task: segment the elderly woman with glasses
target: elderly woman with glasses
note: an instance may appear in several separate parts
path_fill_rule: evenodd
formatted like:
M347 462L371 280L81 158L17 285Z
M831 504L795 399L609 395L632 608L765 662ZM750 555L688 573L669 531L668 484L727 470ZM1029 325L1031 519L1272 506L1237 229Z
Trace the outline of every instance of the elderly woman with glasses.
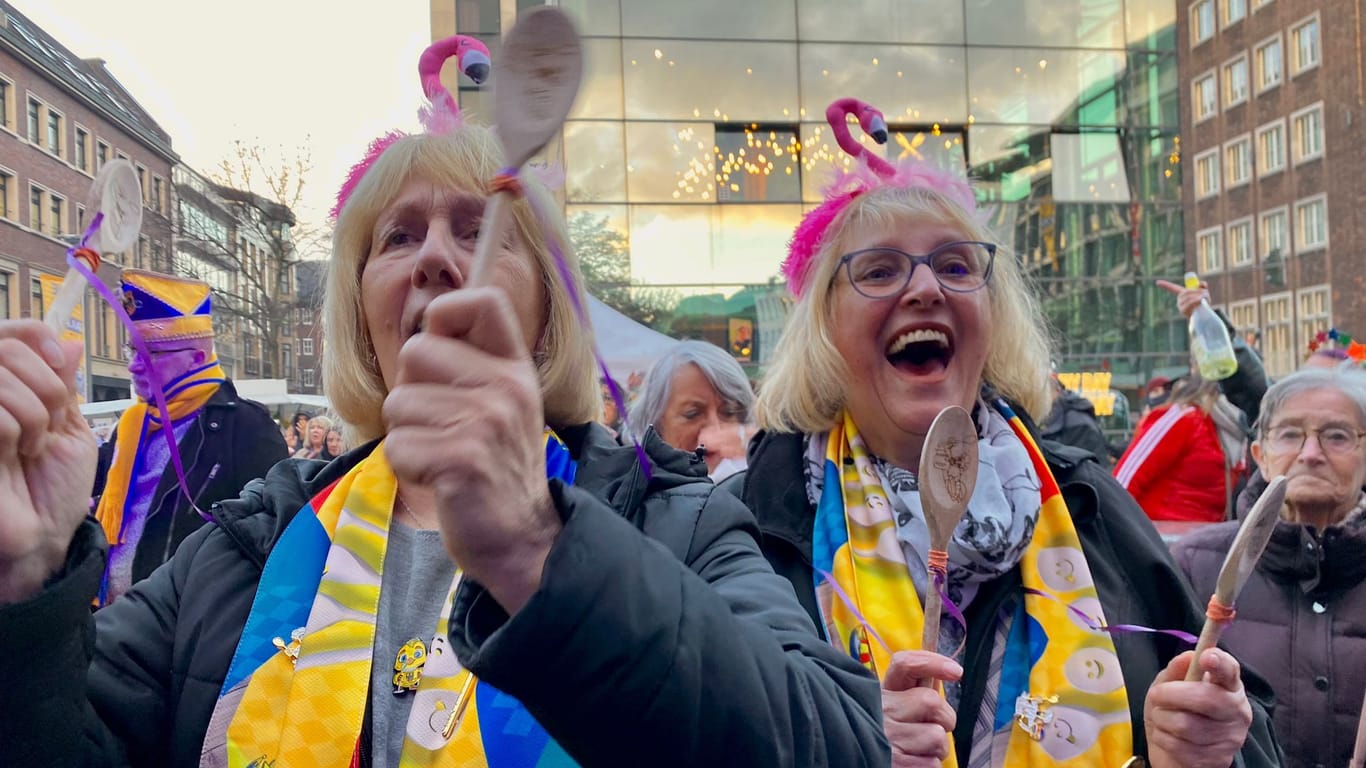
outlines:
M700 451L706 462L709 474L718 482L744 467L745 451L750 431L749 422L754 396L748 377L737 361L724 350L706 341L681 341L656 362L649 372L631 413L631 423L642 432L652 426L665 442L684 451Z
M1190 630L1202 617L1161 541L1138 506L1087 453L1061 447L1039 448L1030 416L1048 411L1050 351L1045 324L1015 260L986 230L971 187L962 177L917 163L895 166L864 154L856 171L843 175L798 227L783 268L796 301L755 404L760 428L741 492L759 521L769 562L787 578L828 640L868 666L883 682L884 725L897 765L1122 766L1139 757L1162 768L1278 764L1264 706L1248 698L1236 659L1217 649L1201 657L1203 682L1181 682L1194 658L1166 634L1110 634L1102 628L1122 623ZM928 428L948 405L969 409L977 426L980 458L975 492L946 552L932 552L916 476ZM947 609L937 645L921 649L924 599L952 601L962 614ZM869 134L885 130L874 110L851 102ZM839 102L827 114L838 139L848 137Z
M1350 368L1300 370L1272 385L1262 401L1260 426L1251 450L1263 477L1287 476L1289 483L1280 521L1257 568L1238 600L1238 619L1223 633L1224 641L1235 655L1267 676L1279 698L1273 720L1291 766L1346 765L1351 755L1366 682L1366 515L1366 447L1366 372ZM1220 566L1239 527L1235 522L1203 529L1182 539L1173 547L1176 558L1199 594L1212 594Z

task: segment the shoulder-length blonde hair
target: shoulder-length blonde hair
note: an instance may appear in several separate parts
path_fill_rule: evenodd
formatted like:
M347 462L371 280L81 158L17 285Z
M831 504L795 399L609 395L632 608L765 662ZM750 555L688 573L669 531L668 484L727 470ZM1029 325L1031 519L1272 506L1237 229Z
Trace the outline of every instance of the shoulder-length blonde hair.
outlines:
M357 444L385 434L380 409L388 391L380 374L361 301L361 276L369 254L376 220L410 180L419 178L439 186L479 195L491 194L489 182L500 169L501 147L490 130L481 126L468 125L446 134L422 134L403 137L387 148L365 174L338 215L334 233L332 257L327 272L324 306L326 349L323 367L324 390L334 410L345 424L347 443ZM558 429L595 420L601 408L589 331L579 325L572 298L559 278L547 238L552 238L564 255L581 293L582 279L561 216L548 215L543 232L527 201L521 198L511 205L513 224L536 261L547 301L546 323L534 356L539 374L546 422ZM542 211L557 211L548 193L530 178L522 177L525 194L535 196Z
M852 374L833 343L832 328L837 321L831 299L833 283L840 255L845 252L854 233L871 227L912 226L930 219L959 229L967 239L995 242L990 232L960 207L932 189L916 187L880 187L855 198L829 225L829 236L818 251L806 294L797 300L763 380L756 405L757 423L772 431L813 433L831 429L846 403L847 384ZM1036 419L1046 414L1050 406L1049 373L1051 348L1046 321L1010 250L999 246L987 291L992 315L991 336L983 341L989 345L983 378L1005 396L1022 405Z

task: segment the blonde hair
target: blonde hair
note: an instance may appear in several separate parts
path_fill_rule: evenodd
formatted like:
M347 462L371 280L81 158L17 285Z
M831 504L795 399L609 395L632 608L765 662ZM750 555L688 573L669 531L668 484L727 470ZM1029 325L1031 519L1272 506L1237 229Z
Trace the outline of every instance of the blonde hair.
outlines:
M845 395L852 373L833 343L834 308L831 295L839 258L854 234L867 228L921 223L927 219L958 228L967 239L995 242L989 230L939 192L921 187L880 187L855 198L830 224L830 233L815 256L816 262L806 292L795 304L762 383L756 405L756 421L763 428L779 432L813 433L831 429L846 404ZM1052 396L1049 383L1051 345L1045 319L1010 249L998 247L990 282L986 288L993 322L982 379L1037 419L1048 412Z
M489 182L501 168L501 147L489 128L468 125L446 134L423 134L403 137L387 148L365 174L338 215L327 276L324 310L327 353L324 358L324 392L343 423L346 442L354 445L384 435L381 407L388 391L380 374L361 301L361 275L369 254L376 220L410 180L419 178L435 185L482 196L490 195ZM580 325L574 308L575 298L582 302L582 280L561 215L551 215L539 223L525 198L511 204L513 226L536 260L547 302L545 327L534 355L540 382L547 425L558 429L595 420L601 408L589 331ZM559 277L550 246L551 240L561 250L580 289L578 298L570 296ZM525 175L521 181L527 196L534 196L542 211L557 210L549 193Z
M335 427L332 419L325 415L320 414L311 418L307 421L302 439L304 444L300 447L309 448L309 435L314 426L322 427L324 431L323 438L323 445L325 446L327 432Z

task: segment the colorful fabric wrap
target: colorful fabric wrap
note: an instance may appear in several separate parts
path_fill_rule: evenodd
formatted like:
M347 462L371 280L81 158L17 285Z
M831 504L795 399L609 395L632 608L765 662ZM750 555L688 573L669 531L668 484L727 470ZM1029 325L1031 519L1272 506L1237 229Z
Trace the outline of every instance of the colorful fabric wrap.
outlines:
M206 734L200 766L261 767L343 766L360 764L360 739L367 702L384 559L398 484L381 445L334 484L319 492L293 519L271 551ZM481 681L475 681L459 664L447 638L449 609L460 578L458 572L439 616L434 618L434 634L412 703L399 765L403 768L486 766L490 768L565 768L576 765L517 701ZM564 444L548 429L545 441L547 476L571 484L577 467ZM455 711L464 711L449 738L443 735Z
M1010 729L1005 766L1120 766L1132 756L1132 725L1120 664L1110 635L1077 616L1103 618L1102 607L1066 504L1038 446L1010 408L1000 400L992 405L1005 417L1028 452L1041 484L1041 509L1034 535L1020 563L1024 589L1022 610L1018 611L1006 644L998 700L995 730ZM896 535L889 501L852 419L845 415L842 429L832 430L827 451L825 487L818 504L812 541L818 600L829 640L866 664L881 678L894 651L920 649L924 610ZM945 767L957 768L952 746ZM1020 705L1033 716L1016 717Z
M95 515L111 545L124 543L125 514L132 500L128 496L144 454L145 441L165 426L168 420L161 415L155 405L140 398L133 406L123 412L117 425L115 451ZM225 380L225 375L215 355L211 354L204 364L165 384L165 394L169 419L172 424L198 411L214 395Z

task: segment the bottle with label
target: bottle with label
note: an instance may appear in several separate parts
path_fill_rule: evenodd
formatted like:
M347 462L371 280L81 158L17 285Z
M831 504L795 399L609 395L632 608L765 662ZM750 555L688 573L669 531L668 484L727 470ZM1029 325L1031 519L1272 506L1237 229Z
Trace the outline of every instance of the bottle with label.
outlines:
M1236 372L1238 366L1226 325L1209 305L1207 300L1202 299L1200 304L1191 315L1189 325L1192 352L1200 375L1204 380L1215 381L1227 378ZM1185 287L1192 290L1201 288L1199 279L1195 272L1187 272L1184 277Z

